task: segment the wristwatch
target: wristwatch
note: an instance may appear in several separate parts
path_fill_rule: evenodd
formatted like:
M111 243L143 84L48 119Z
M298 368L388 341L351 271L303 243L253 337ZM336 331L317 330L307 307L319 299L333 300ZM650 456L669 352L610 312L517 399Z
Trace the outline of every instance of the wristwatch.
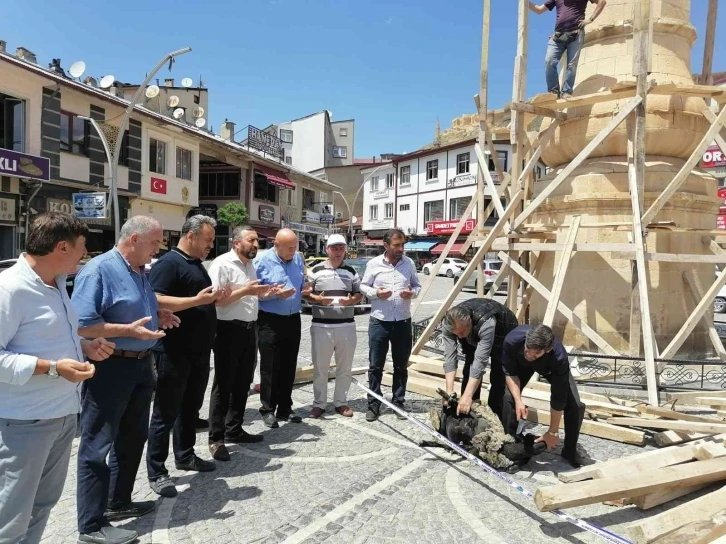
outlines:
M557 432L553 432L549 430L544 434L548 434L555 437L559 437L559 433Z
M50 367L49 365L48 375L50 378L54 378L54 379L59 377L59 375L57 371L57 361L51 361L53 360L49 361Z

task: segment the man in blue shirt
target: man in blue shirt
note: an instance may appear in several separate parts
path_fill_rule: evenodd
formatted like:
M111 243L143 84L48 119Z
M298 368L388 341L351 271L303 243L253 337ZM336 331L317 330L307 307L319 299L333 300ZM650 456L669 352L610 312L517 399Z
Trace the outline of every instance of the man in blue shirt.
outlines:
M149 414L154 385L150 350L165 333L157 329L178 326L179 320L168 310L160 310L143 268L156 255L163 236L162 227L155 219L136 215L122 226L119 243L115 248L91 260L76 277L72 301L79 317L79 335L88 338L107 337L116 344L113 356L97 368L95 378L84 383L81 422L81 440L78 452L77 508L80 542L125 544L138 538L136 531L112 527L110 521L143 515L153 510L155 501L132 502L131 497L148 430ZM108 465L105 457L110 453Z
M257 275L261 285L276 286L268 295L259 299L258 332L261 383L260 398L262 404L260 411L264 424L270 428L278 428L277 419L298 423L303 419L292 410L292 395L301 335L301 323L300 316L302 296L312 293L311 285L305 286L304 262L298 250L298 239L296 233L289 229L281 229L276 236L273 250L267 252L255 261Z

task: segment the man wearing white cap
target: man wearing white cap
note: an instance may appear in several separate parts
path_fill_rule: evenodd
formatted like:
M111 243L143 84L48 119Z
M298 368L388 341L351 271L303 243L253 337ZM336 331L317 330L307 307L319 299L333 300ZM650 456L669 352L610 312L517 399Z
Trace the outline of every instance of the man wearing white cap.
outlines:
M347 394L351 384L353 359L356 346L356 331L354 317L354 307L362 298L360 291L360 279L354 268L344 264L346 249L346 240L341 234L333 234L327 239L326 250L329 259L315 266L308 272L313 290L306 298L312 305L311 341L312 345L314 403L310 416L318 419L325 411L327 404L328 372L332 356L335 355L336 377L334 404L337 413L346 417L352 417L353 411L347 404Z

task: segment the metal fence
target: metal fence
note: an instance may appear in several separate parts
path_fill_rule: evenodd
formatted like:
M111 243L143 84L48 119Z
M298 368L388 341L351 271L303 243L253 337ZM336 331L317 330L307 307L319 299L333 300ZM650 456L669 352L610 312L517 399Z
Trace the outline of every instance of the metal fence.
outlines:
M610 355L573 351L568 354L574 358L571 369L579 383L604 387L612 387L638 389L646 389L646 371L644 358L625 355ZM687 390L726 390L726 365L718 360L656 359L656 371L659 378L660 390L666 391ZM422 349L433 353L443 354L443 340L440 324ZM413 323L413 333L414 343L421 335L432 319L429 318ZM722 339L726 339L726 325L717 325L717 331ZM459 357L464 358L460 350Z

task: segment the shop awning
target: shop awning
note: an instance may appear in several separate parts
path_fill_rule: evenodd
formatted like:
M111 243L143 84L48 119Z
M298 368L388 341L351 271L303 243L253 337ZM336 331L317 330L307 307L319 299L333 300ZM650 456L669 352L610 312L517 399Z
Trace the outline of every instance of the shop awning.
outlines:
M383 240L381 239L372 239L366 238L360 242L360 245L375 246L382 246L383 244Z
M267 178L268 182L284 189L295 189L295 184L289 179L285 173L260 165L256 164L254 165L255 171L263 175Z
M258 235L258 237L263 238L274 239L276 235L278 230L277 228L259 227L253 225L251 227Z
M462 255L461 250L464 244L462 243L454 243L449 252L449 255ZM442 254L446 244L440 242L437 246L430 250L432 254Z
M405 251L410 252L426 252L430 251L432 247L436 246L438 242L426 241L412 241L410 242L406 242L405 247Z

